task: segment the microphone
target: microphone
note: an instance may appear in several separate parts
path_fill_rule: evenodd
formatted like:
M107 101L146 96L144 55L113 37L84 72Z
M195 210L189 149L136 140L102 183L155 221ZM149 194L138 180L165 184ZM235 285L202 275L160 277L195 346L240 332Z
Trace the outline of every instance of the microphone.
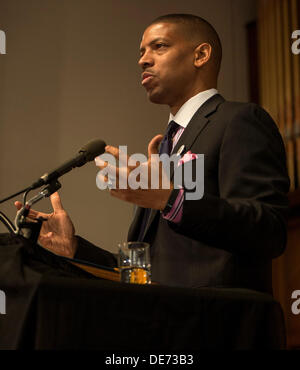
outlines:
M49 183L75 168L76 167L80 167L90 161L93 161L95 157L104 153L106 144L105 142L99 139L94 139L89 142L81 148L76 156L67 161L57 168L51 171L44 174L28 188L32 190Z

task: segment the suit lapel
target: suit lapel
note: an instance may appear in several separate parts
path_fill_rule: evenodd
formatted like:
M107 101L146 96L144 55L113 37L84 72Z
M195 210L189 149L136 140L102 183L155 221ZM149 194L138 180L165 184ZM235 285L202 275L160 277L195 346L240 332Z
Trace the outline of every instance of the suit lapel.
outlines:
M199 119L189 123L189 126L185 129L173 150L172 154L176 154L183 145L184 149L180 154L181 157L187 152L189 151L197 137L198 137L209 121L205 116L201 116ZM174 172L174 167L172 166L171 165L170 172L170 178L172 181Z
M209 116L216 111L217 107L223 102L224 102L224 98L220 95L216 94L203 104L194 115L175 146L172 153L176 154L181 147L184 146L184 150L179 154L182 156L189 151L195 141L209 122ZM172 180L173 174L173 169L171 169L170 176Z
M223 97L219 94L216 94L203 104L194 115L189 123L187 127L182 134L176 145L173 150L173 153L177 153L177 152L181 146L184 146L184 150L180 155L182 156L190 149L194 142L209 122L209 117L212 113L216 111L218 106L225 101ZM138 207L131 225L128 236L129 241L129 236L133 237L137 235L138 226L140 225L140 221L142 217L144 208ZM143 238L143 240L145 236L156 215L160 212L152 209L146 226ZM170 177L172 180L173 176L174 169L171 168Z

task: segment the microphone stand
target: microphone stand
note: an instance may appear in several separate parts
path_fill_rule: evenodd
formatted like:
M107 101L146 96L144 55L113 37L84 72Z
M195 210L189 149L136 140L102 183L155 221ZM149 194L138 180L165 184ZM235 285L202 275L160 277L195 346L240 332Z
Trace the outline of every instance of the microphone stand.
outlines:
M4 213L0 211L0 221L4 222L3 223L8 229L11 233L14 233L16 229L14 225Z
M48 221L41 217L40 217L30 222L27 222L26 219L29 213L31 207L42 199L49 196L61 188L61 184L55 179L52 181L36 195L25 203L25 204L17 213L15 219L15 225L0 211L0 219L5 225L9 230L12 233L16 235L20 235L34 243L38 243L37 242L42 225L43 221Z

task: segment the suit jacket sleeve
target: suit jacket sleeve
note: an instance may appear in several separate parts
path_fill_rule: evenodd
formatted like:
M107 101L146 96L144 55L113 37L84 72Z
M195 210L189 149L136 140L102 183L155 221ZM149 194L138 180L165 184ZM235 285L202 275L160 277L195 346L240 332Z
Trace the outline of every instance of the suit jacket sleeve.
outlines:
M82 260L88 261L104 266L113 267L117 267L117 260L116 255L112 253L94 245L80 236L76 236L78 244L77 251L74 258Z
M177 225L169 222L170 226L178 232L212 246L224 249L232 253L267 258L275 258L283 252L286 242L286 219L288 207L287 193L289 189L289 180L286 168L286 159L283 141L276 125L269 115L261 108L254 104L245 104L240 107L236 113L232 115L225 129L219 154L218 178L219 182L219 197L205 192L203 198L198 200L184 200L183 211L181 222Z

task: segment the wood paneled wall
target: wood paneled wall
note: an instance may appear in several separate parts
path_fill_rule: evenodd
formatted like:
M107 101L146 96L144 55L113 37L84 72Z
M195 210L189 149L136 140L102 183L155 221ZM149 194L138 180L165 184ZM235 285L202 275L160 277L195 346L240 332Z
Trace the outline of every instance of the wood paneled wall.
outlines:
M292 34L294 30L299 30L300 6L300 0L259 0L258 29L259 51L260 83L260 90L261 104L271 115L279 127L281 133L285 141L288 157L288 165L291 182L291 190L299 188L300 182L300 56L292 54Z
M258 34L259 56L259 83L260 103L270 114L278 125L286 146L288 170L291 181L290 197L291 211L288 227L288 239L287 248L284 254L273 262L273 281L274 295L281 303L285 314L286 322L288 348L300 348L300 315L293 315L291 308L293 301L291 296L294 290L300 290L300 177L300 54L296 55L292 53L292 45L294 41L291 36L293 32L300 29L300 0L258 0Z

